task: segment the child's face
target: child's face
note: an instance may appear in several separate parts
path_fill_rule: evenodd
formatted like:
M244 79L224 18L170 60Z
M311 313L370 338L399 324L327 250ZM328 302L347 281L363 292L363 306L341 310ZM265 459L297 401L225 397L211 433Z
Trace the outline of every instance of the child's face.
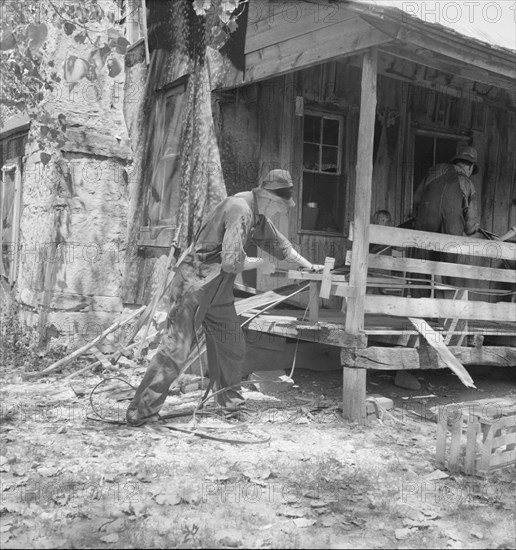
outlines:
M379 225L387 226L391 224L391 222L390 217L387 216L383 214L379 214L378 216L377 223Z

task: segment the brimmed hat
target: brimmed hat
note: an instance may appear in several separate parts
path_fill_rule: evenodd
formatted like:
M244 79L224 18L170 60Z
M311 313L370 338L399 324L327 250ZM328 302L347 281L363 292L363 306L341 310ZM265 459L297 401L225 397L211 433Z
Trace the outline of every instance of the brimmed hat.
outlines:
M291 207L295 206L295 203L292 198L294 188L292 178L290 174L287 170L275 169L270 171L260 184L260 188L270 192L279 197L284 201L286 206Z
M457 152L450 162L463 161L473 164L473 170L472 175L476 174L479 170L477 150L473 147L469 146L462 146L457 148Z

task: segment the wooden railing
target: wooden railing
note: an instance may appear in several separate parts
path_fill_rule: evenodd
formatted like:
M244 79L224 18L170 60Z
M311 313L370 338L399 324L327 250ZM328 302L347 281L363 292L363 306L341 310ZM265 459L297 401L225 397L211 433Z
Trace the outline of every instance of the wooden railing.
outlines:
M447 276L484 281L491 281L513 284L516 291L516 271L512 269L503 269L446 262L423 260L406 257L406 250L413 248L507 261L516 261L516 243L493 241L375 225L371 224L369 234L370 243L400 248L403 252L400 257L368 254L368 269L397 272L401 278L409 272L431 276ZM458 300L443 298L419 298L366 294L364 304L364 314L383 314L408 317L449 318L506 322L516 323L516 304L508 302L497 302ZM353 240L353 223L350 233L350 240Z

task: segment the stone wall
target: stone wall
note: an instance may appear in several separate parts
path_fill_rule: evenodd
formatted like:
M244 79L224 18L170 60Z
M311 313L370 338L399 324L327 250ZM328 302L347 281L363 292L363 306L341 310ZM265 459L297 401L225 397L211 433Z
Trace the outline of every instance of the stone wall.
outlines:
M92 339L120 316L123 306L120 292L124 263L130 260L126 244L126 233L129 198L127 169L131 159L131 151L122 111L125 74L123 70L114 78L109 77L105 68L99 68L96 80L82 79L72 84L62 81L48 98L47 109L56 115L62 113L67 119L67 144L59 151L55 151L51 162L44 165L37 143L29 143L24 164L23 207L20 232L20 265L16 296L22 307L24 319L30 326L37 327L43 344L63 344L73 349ZM54 28L48 42L48 60L52 61L60 74L66 57L72 55L87 59L91 45L77 43ZM123 68L123 59L120 55L119 63Z

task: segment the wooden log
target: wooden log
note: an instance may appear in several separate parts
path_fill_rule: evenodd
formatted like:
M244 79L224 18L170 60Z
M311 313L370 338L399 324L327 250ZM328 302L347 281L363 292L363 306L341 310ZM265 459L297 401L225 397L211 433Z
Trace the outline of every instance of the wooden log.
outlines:
M419 316L427 318L458 318L468 320L483 320L516 323L516 309L512 303L506 302L493 303L480 301L457 301L449 299L408 298L393 296L366 295L364 308L366 314L382 314L402 317Z
M111 333L125 325L135 318L145 310L147 306L143 306L134 312L127 318L117 322L112 325L92 341L79 348L67 356L46 368L43 371L34 373L28 373L27 376L32 377L36 377L44 375L63 367L81 355L101 341Z

